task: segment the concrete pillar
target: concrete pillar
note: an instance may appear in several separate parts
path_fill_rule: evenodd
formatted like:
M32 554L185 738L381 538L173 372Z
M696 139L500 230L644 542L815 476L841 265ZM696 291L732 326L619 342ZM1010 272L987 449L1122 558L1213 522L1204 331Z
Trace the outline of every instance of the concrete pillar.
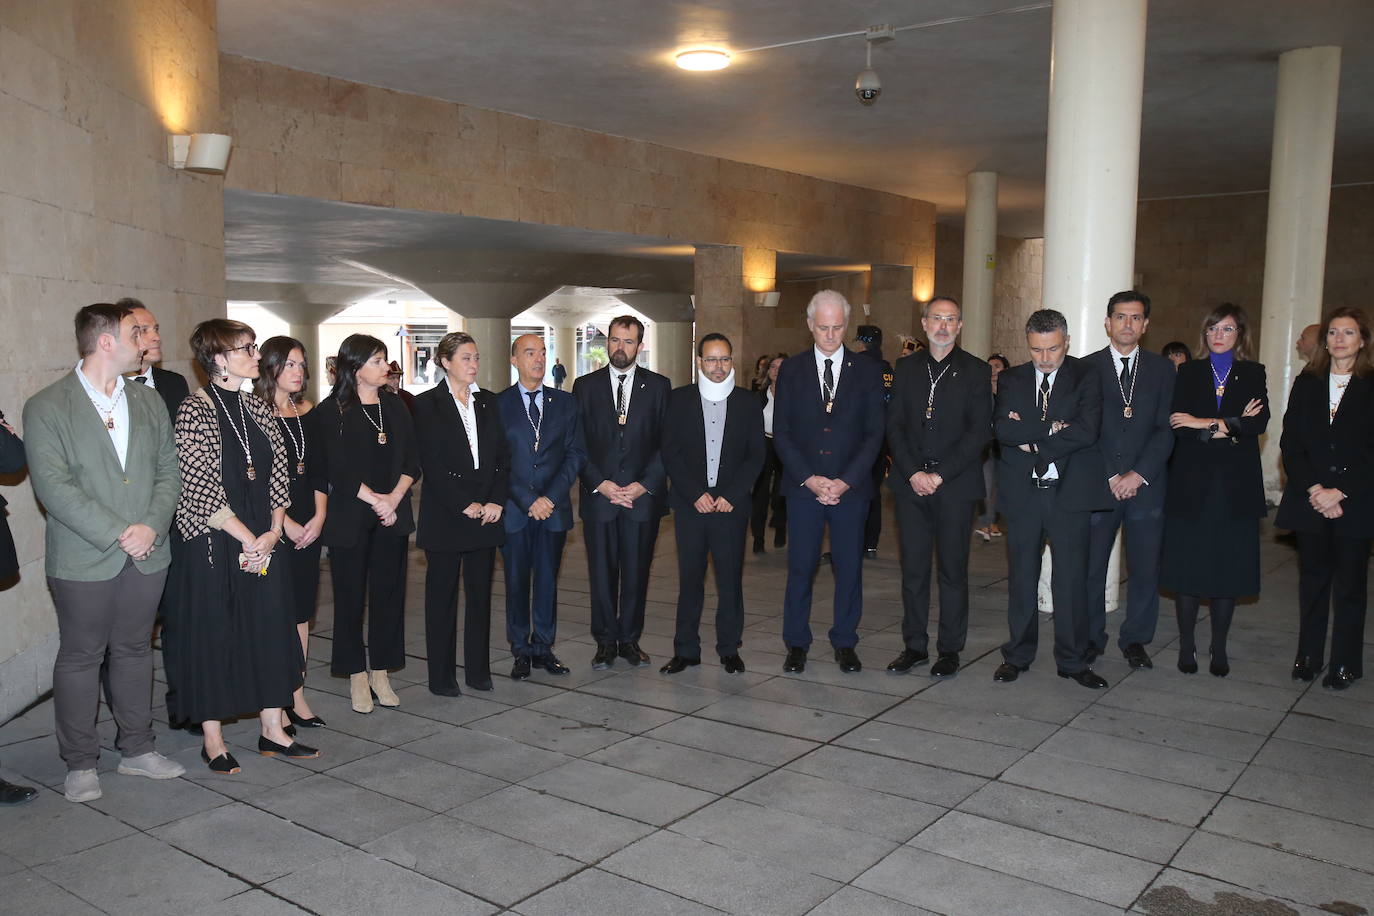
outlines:
M653 323L654 343L651 353L651 368L669 378L675 388L693 381L693 368L694 346L692 322L665 322ZM736 382L741 381L737 365Z
M771 291L776 288L776 251L732 246L697 246L695 258L694 291L696 330L698 334L716 332L724 334L731 340L738 365L750 371L757 356L769 350L774 350L775 309L755 304L755 293Z
M891 361L900 353L900 335L913 335L919 320L919 308L915 303L912 291L913 283L913 268L909 266L889 265L873 265L870 269L868 300L870 311L867 322L881 328L884 334L884 356ZM851 319L851 338L855 327L866 322L859 315Z
M1341 48L1328 46L1292 50L1280 55L1275 114L1262 301L1259 359L1267 370L1272 419L1263 446L1262 464L1267 495L1277 503L1282 489L1279 466L1279 437L1287 396L1300 367L1292 344L1303 327L1322 319L1329 202L1341 56Z
M477 381L480 387L496 393L510 386L513 368L510 363L511 321L510 317L487 317L477 318L465 316L465 331L472 336L477 344L481 358Z
M334 303L263 301L259 304L265 309L288 323L288 335L304 343L310 374L306 389L307 397L318 403L331 390L326 367L326 358L334 353L323 353L320 330L321 324L347 307L347 303Z
M565 383L565 389L569 391L577 375L577 355L576 350L577 326L556 326L553 330L553 339L547 346L548 366L550 372L555 358L561 359L568 374Z
M1047 160L1043 304L1066 314L1072 339L1070 353L1082 356L1107 345L1103 319L1110 294L1131 287L1133 274L1147 0L1056 0L1053 9ZM966 291L970 273L965 267Z
M966 178L966 207L965 211L962 306L963 325L960 342L963 349L981 358L987 358L992 353L992 323L994 282L996 262L998 176L996 172L980 171L969 173Z

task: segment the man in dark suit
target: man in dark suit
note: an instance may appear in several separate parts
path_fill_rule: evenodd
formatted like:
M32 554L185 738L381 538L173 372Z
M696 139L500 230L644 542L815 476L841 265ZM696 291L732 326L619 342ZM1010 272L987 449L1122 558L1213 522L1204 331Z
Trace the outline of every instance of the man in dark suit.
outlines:
M699 625L705 599L704 588L708 554L715 565L718 600L716 619L717 654L728 674L745 671L738 651L742 643L744 609L742 587L745 536L751 511L750 490L762 467L765 452L762 409L757 395L735 385L731 342L723 335L713 332L702 337L697 346L698 382L675 389L668 400L668 413L674 420L665 431L662 457L669 479L679 561L679 589L673 657L660 669L663 674L675 674L700 663Z
M974 503L985 495L981 457L991 435L992 397L989 364L959 348L956 341L962 326L961 308L954 299L938 295L927 303L921 321L931 346L898 363L893 396L887 411L888 440L893 456L893 472L888 481L894 493L901 548L904 650L887 666L888 673L903 674L928 660L928 627L933 547L938 558L940 614L936 664L930 669L933 677L950 677L958 671L968 628L968 566Z
M1090 511L1108 507L1111 501L1097 445L1102 409L1101 383L1091 366L1067 356L1070 340L1064 315L1046 308L1031 314L1025 329L1032 360L1001 373L994 416L996 435L1002 447L998 470L999 499L1008 522L1007 548L1009 572L1009 640L1002 647L1004 661L993 674L996 682L1013 682L1035 658L1038 639L1037 588L1045 540L1052 544L1052 590L1054 605L1054 655L1059 675L1096 690L1108 683L1090 669L1088 659L1087 560Z
M1146 351L1138 344L1149 324L1150 298L1137 290L1114 293L1108 303L1105 324L1111 343L1083 360L1097 371L1102 389L1102 418L1099 447L1113 502L1110 508L1091 513L1088 563L1089 663L1104 652L1107 644L1105 593L1108 564L1118 530L1125 524L1125 551L1129 572L1125 618L1119 630L1118 644L1131 668L1153 668L1146 647L1154 638L1159 608L1158 582L1164 523L1163 512L1167 467L1175 439L1169 420L1177 370L1163 357Z
M511 362L518 372L518 381L497 397L511 455L509 495L504 516L506 539L502 552L505 574L507 633L515 659L511 677L519 681L528 678L533 664L556 676L570 672L553 653L557 622L557 581L568 531L573 527L571 488L586 459L579 411L572 395L543 386L547 350L541 337L532 334L519 337L512 344Z
M637 644L643 628L649 569L659 524L666 507L666 477L660 452L670 383L667 378L635 364L643 340L644 324L631 315L612 319L606 340L610 365L577 379L572 390L580 408L588 458L580 473L581 487L580 513L584 521L592 604L591 627L597 646L592 668L609 669L618 655L637 668L651 661Z
M123 298L115 304L132 310L144 350L138 369L130 375L133 380L156 390L166 404L169 415L174 424L177 410L189 393L188 382L181 374L155 366L163 360L159 323L155 316L140 300L133 298Z
M882 509L881 486L888 473L890 464L890 448L886 440L880 448L873 469L874 495L865 521L864 544L864 555L866 559L877 559L882 527ZM885 405L889 404L892 397L895 375L892 365L882 355L883 331L877 325L861 325L857 330L856 341L863 346L859 353L878 362L881 367Z
M828 634L841 670L850 674L862 668L855 649L862 608L862 566L864 525L870 502L875 495L872 472L884 435L884 398L880 364L842 346L851 308L846 299L835 290L824 290L814 295L807 307L807 321L815 346L783 362L777 381L778 404L774 417L774 443L784 468L783 490L787 497L789 565L784 607L785 672L804 671L812 636L809 624L813 586L822 540L828 525L835 584L833 625Z

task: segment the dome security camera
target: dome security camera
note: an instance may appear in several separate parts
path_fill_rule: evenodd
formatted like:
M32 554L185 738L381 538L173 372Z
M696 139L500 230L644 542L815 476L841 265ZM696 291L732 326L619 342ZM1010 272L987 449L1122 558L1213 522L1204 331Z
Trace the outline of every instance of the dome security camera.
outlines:
M859 73L856 79L855 88L855 95L864 106L873 106L882 92L882 86L878 74L871 67Z

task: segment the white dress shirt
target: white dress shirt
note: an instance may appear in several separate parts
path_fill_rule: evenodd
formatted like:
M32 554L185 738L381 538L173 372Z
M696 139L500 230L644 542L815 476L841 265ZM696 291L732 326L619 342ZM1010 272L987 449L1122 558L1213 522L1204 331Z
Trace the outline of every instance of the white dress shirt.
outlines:
M628 415L634 384L635 374L637 365L633 364L627 369L623 371L609 365L609 373L612 403L615 406L618 390L620 386L619 377L625 374L623 411Z
M822 399L826 400L825 377L825 362L828 358L832 363L831 367L833 383L833 387L830 392L830 398L833 399L839 385L845 351L843 347L837 348L830 356L826 356L817 346L813 346L813 352L816 362L816 368L819 386L822 394Z
M474 470L480 468L480 453L478 440L477 421L475 410L475 394L477 386L475 384L470 387L468 395L468 404L466 405L454 394L453 399L462 420L471 451Z
M1046 480L1059 480L1059 473L1056 463L1050 461L1047 472L1040 478ZM1040 399L1041 399L1040 387L1044 374L1037 368L1035 374L1035 386L1037 407L1041 407ZM1052 398L1053 390L1059 369L1049 373L1049 391L1047 396Z
M127 399L124 395L125 379L121 376L116 376L113 396L108 397L91 383L82 370L85 359L78 361L74 370L92 404L102 425L106 425L107 418L113 419L114 427L108 431L122 469L125 468L129 438L129 411Z

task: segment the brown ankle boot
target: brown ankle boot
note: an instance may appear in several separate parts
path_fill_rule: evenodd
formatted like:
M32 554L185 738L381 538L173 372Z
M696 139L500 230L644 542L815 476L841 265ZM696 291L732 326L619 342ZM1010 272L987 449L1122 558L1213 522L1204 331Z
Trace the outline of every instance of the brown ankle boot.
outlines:
M384 670L369 670L368 675L371 688L377 699L377 703L385 707L397 707L400 703L399 698L389 683L388 672Z
M350 692L353 711L360 713L371 713L374 708L368 675L365 671L350 675Z

